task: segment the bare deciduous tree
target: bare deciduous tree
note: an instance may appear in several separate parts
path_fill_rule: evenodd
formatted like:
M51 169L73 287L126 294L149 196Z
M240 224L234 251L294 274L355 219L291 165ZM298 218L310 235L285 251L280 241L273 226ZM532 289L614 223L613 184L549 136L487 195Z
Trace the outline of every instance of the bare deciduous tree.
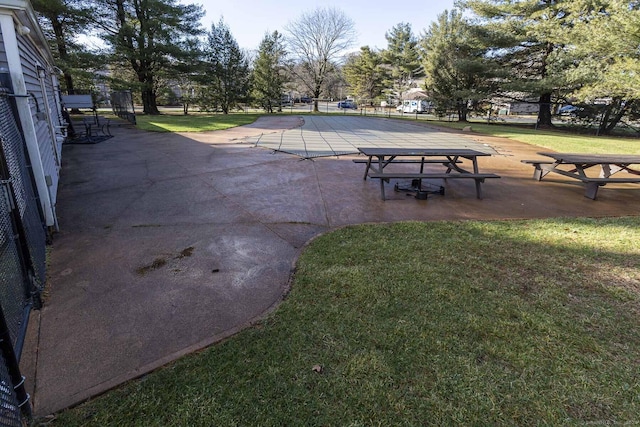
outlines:
M314 97L314 111L318 111L318 104L317 99L321 95L326 78L348 48L354 44L357 35L353 21L342 12L333 8L318 8L311 12L305 13L297 20L288 24L285 28L288 34L287 40L289 51L297 66L292 67L292 71Z

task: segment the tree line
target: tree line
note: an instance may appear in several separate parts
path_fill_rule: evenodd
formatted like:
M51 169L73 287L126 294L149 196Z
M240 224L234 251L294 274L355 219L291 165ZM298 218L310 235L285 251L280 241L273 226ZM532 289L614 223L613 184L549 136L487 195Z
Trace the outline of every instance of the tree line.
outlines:
M409 88L422 87L439 113L454 112L462 122L472 113L484 113L495 99L530 103L538 109L538 126L550 126L557 106L571 103L579 107L577 115L596 124L602 133L610 132L617 124L640 113L637 93L639 86L640 5L637 1L609 0L458 0L454 9L442 13L417 36L408 23L399 23L386 32L387 47L379 50L365 46L349 54L356 37L354 22L337 8L319 8L303 14L279 32L266 33L255 53L241 50L223 19L204 30L199 22L205 14L201 6L170 0L33 0L34 5L63 75L62 84L70 94L79 87L91 87L99 71L105 70L110 88L135 88L146 114L158 114L158 100L179 86L185 114L191 106L227 113L241 104L259 105L270 113L280 108L282 93L295 92L316 100L323 97L351 97L372 102L401 98ZM99 38L100 47L91 49L79 42L78 34Z
M193 4L183 4L176 0L33 0L33 4L63 76L62 81L63 90L70 94L82 89L94 87L97 78L101 78L113 89L136 89L145 114L158 114L158 99L166 95L171 98L175 87L180 87L181 101L186 114L190 105L197 105L203 110L229 112L240 104L252 103L260 105L270 112L279 107L283 92L295 90L316 99L334 87L339 76L341 56L353 43L356 34L353 22L340 11L332 8L319 8L303 15L286 29L287 37L276 31L265 35L256 54L241 50L223 19L204 30L200 22L204 15L203 7ZM99 44L92 48L86 46L94 39Z

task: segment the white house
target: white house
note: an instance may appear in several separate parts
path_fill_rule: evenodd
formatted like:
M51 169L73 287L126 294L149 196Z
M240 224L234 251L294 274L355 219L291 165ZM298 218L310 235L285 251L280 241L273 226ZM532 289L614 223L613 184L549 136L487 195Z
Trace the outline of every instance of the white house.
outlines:
M58 78L59 71L54 65L54 61L43 33L38 24L35 12L28 0L0 0L0 84L9 90L15 102L19 125L25 142L44 221L48 228L58 228L55 210L57 191L61 165L61 149L64 138L64 122L61 113Z

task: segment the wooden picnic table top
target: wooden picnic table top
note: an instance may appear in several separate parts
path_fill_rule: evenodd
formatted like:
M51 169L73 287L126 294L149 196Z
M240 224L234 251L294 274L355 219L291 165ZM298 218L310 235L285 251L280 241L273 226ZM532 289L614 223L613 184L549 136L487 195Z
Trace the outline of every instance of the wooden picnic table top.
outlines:
M457 156L466 157L489 156L492 154L470 149L446 148L404 148L388 147L384 148L378 147L358 147L357 149L363 154L367 156L373 156L377 157L384 156Z
M616 154L593 154L571 153L540 152L537 154L553 158L558 162L572 164L583 164L587 165L608 164L640 164L640 155Z

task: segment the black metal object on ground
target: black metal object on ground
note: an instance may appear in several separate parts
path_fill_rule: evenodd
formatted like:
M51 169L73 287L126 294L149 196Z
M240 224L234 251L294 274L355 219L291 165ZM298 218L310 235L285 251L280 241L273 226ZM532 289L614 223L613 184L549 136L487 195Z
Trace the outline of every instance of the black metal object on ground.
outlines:
M399 183L394 184L394 191L399 192L405 192L409 195L414 195L415 198L419 200L426 200L429 194L434 194L445 195L445 187L437 185L426 183L428 184L423 183L421 179L413 179L410 185L402 185ZM425 189L424 187L425 185L430 187L432 189Z

